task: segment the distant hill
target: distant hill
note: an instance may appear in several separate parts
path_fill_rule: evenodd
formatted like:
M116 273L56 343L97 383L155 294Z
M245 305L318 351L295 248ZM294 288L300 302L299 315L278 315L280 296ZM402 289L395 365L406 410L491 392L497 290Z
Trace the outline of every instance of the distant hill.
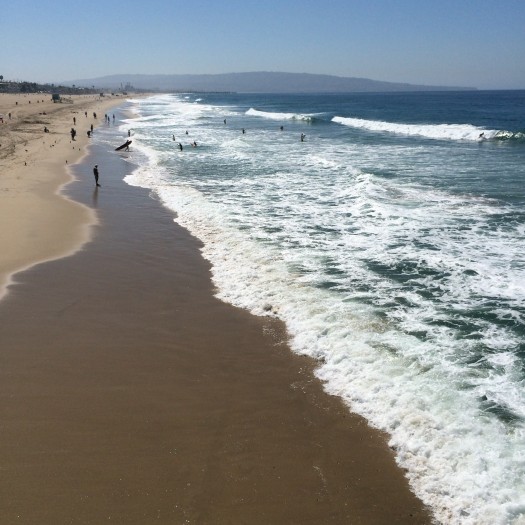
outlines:
M282 93L384 92L401 91L430 91L471 90L476 88L444 86L432 86L387 82L361 78L301 73L267 72L248 72L242 73L187 75L164 75L120 74L88 79L80 79L63 82L63 84L117 90L124 86L130 86L143 90L152 90L164 92L179 91L220 91L243 92Z

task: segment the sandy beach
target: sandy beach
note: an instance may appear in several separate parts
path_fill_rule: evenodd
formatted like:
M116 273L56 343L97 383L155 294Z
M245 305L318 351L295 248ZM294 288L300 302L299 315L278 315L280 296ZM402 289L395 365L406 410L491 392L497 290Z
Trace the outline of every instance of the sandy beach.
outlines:
M49 260L74 252L89 238L89 225L96 222L95 214L88 208L65 198L59 194L60 187L71 178L67 168L83 156L88 139L87 133L91 125L97 126L104 118L105 113L122 101L122 97L110 96L102 98L97 95L88 95L65 97L72 102L53 103L49 94L0 94L0 111L3 121L0 125L0 192L2 203L0 210L0 222L9 227L3 227L0 232L0 298L4 293L12 272L30 266L38 261ZM77 130L74 142L71 137L71 127Z
M0 113L13 116L0 125L0 220L4 226L0 234L0 285L9 290L0 300L0 383L2 431L0 435L0 523L41 524L73 523L166 524L431 524L428 512L410 490L403 472L397 466L384 434L370 428L363 419L350 413L339 399L326 394L313 373L315 362L291 353L284 325L274 319L254 316L215 299L209 266L199 253L200 242L174 223L172 215L144 190L126 185L122 179L131 167L122 157L92 145L85 154L89 125L97 125L122 99L77 98L73 104L51 104L49 95L1 96ZM101 188L95 188L91 169L96 162L101 166ZM78 129L76 140L71 142L70 127Z

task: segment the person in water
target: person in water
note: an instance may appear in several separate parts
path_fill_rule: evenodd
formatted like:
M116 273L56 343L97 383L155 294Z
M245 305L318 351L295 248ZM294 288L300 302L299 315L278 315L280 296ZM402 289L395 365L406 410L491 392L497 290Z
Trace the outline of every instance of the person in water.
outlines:
M304 140L306 136L304 133L301 133L301 142L304 142Z

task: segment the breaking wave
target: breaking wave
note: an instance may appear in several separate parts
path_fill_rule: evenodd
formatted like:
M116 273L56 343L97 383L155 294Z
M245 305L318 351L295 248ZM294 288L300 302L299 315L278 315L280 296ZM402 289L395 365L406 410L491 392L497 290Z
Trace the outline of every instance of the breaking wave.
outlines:
M465 140L469 141L492 140L525 140L525 133L521 132L514 132L502 130L496 130L486 129L469 124L410 124L368 120L363 119L335 116L331 121L339 124L354 128L377 132L391 133L412 136L419 136L433 139L444 140Z

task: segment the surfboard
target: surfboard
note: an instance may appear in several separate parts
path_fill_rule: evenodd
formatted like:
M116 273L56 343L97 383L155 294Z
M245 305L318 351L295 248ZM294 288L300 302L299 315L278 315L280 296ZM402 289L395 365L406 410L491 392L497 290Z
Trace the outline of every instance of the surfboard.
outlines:
M119 151L129 146L132 142L131 140L127 140L125 143L120 146L116 148L115 147L115 151Z

